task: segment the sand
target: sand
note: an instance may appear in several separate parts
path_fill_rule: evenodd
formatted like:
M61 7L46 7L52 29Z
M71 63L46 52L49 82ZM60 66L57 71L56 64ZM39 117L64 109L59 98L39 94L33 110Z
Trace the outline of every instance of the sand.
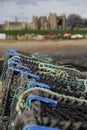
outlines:
M63 51L63 50L67 52L68 53L76 53L74 54L79 53L87 53L87 39L83 39L79 40L66 40L50 41L0 41L0 54L3 54L5 52L6 48L13 48L20 51L29 52L41 52L56 51Z

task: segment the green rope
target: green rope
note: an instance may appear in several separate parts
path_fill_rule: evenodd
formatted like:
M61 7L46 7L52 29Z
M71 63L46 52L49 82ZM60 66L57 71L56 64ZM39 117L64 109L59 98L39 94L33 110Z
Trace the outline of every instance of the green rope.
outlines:
M20 94L20 91L19 90L20 90L20 87L22 87L20 86L21 78L23 78L21 76L18 78L18 84L16 88L11 91L14 93L14 95L11 95L11 100L13 100L18 97L19 94ZM19 92L19 93L18 93Z
M51 58L46 57L38 55L40 54L38 53L34 53L33 55L32 53L32 58L36 59L37 60L42 62L46 62L49 63L53 61L53 59Z

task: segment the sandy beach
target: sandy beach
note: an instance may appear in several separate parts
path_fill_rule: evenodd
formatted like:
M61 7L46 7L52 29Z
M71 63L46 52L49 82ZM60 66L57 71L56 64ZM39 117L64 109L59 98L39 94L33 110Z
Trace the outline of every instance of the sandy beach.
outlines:
M57 51L65 51L70 54L70 53L74 54L73 53L75 54L80 53L85 53L86 55L87 51L87 39L83 39L79 40L66 40L50 41L0 41L0 54L3 54L5 52L6 48L13 48L20 51L27 52L42 52Z

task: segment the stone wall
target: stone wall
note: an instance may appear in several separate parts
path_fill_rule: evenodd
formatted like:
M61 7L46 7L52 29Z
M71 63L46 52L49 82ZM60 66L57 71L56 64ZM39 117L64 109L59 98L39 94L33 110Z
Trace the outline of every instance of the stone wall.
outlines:
M18 30L27 29L38 30L36 29L45 30L50 30L48 29L52 30L56 30L59 29L64 30L66 25L65 15L64 14L60 16L58 16L54 13L50 13L48 17L44 16L43 16L39 18L37 16L33 16L32 21L33 22L28 23L30 22L17 22L19 21L10 22L6 21L8 22L5 22L4 27L5 30Z
M49 18L48 16L49 29L56 30L57 28L57 16L54 12L54 14L50 13Z
M38 21L39 21L38 25L39 23L39 29L42 30L48 30L49 29L48 24L47 17L46 16L40 17Z

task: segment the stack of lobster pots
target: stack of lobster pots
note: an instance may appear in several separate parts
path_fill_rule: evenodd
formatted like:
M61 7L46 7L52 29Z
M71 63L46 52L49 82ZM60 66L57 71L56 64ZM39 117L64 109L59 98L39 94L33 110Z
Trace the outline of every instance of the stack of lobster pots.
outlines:
M74 66L55 65L53 59L46 57L41 56L37 53L33 54L25 54L21 52L17 51L13 49L7 49L4 55L4 61L2 74L1 79L3 88L2 91L2 95L0 118L1 118L0 125L0 129L7 130L87 130L87 76L83 75L81 71L77 70Z

